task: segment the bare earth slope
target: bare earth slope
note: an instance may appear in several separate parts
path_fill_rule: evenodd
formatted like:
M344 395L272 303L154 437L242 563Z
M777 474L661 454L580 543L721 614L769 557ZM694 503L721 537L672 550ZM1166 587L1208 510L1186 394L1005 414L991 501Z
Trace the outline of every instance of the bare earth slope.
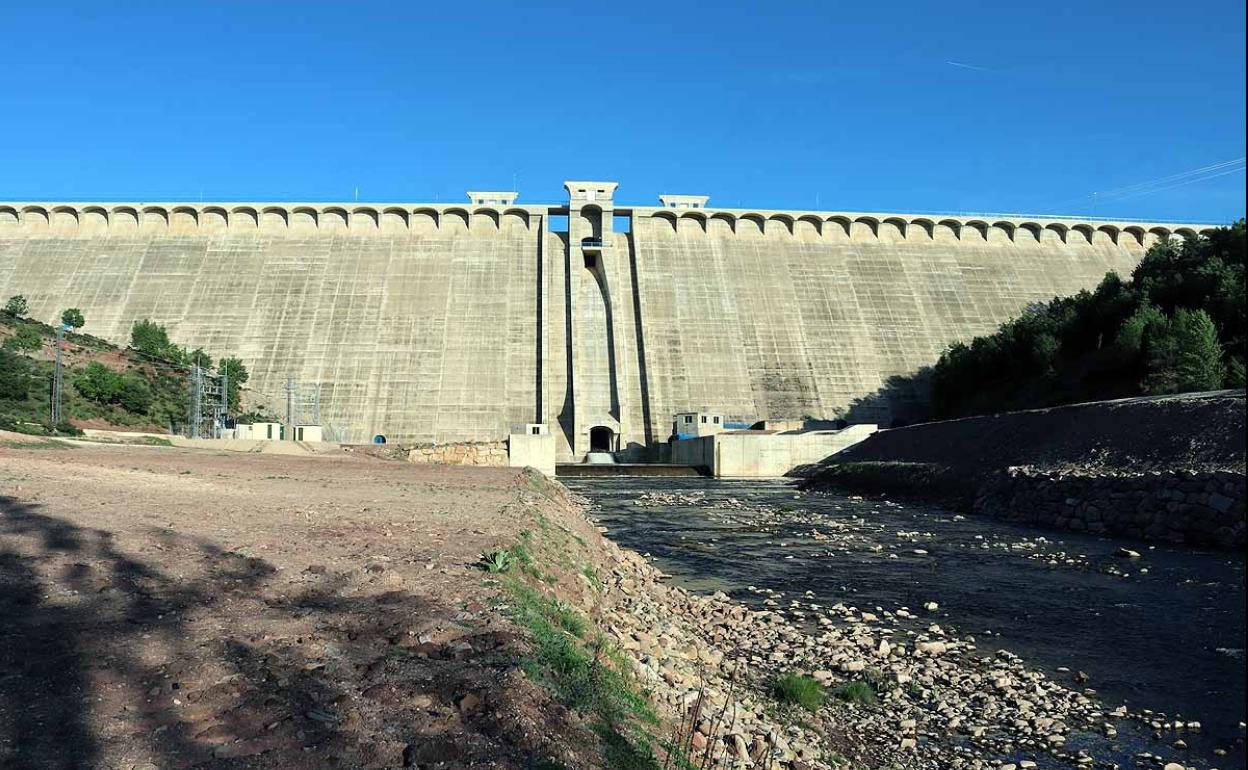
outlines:
M519 676L514 628L478 602L482 579L471 565L483 550L510 541L532 514L515 510L532 478L506 469L425 468L362 457L286 457L138 447L73 447L8 434L0 437L0 765L7 768L354 767L440 766L525 767L552 754L581 767L594 764L576 744L559 745L578 735L544 690Z

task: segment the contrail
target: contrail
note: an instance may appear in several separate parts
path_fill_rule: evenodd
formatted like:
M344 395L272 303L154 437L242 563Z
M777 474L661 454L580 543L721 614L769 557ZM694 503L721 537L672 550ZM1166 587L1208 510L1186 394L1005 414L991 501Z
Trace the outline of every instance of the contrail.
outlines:
M995 70L988 68L964 63L950 60L944 61L948 65L960 68L976 71L990 73L995 73Z

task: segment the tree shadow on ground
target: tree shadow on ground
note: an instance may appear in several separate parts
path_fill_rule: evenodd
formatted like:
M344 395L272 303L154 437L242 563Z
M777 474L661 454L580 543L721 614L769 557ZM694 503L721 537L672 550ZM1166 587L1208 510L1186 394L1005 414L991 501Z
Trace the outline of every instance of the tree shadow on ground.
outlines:
M534 766L550 753L552 736L567 733L567 712L529 707L530 719L502 717L527 684L514 668L516 638L506 629L481 627L478 615L399 590L382 590L359 574L310 569L296 576L285 575L266 561L164 528L119 549L111 532L81 527L41 512L38 506L0 495L0 766L17 770L75 770L93 768L281 767L288 768L466 766L507 768ZM465 693L476 699L465 708Z

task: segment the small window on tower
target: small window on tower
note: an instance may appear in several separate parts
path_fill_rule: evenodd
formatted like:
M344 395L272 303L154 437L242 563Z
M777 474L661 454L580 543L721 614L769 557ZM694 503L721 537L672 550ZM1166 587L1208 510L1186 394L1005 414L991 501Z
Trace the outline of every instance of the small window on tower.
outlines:
M688 415L687 414L684 418L684 422L687 424L691 424L693 421L693 417Z

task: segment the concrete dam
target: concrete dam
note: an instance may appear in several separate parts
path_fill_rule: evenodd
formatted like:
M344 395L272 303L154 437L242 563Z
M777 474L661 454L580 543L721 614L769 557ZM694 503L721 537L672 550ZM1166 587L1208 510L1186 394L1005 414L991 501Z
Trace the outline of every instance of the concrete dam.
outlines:
M1034 302L1092 287L1110 270L1126 275L1158 238L1195 237L1201 228L1169 224L1052 218L940 216L712 208L706 196L664 195L654 207L615 207L615 182L570 181L564 204L520 205L514 193L472 192L466 205L362 204L0 202L0 298L24 294L34 317L51 322L67 307L81 307L91 334L124 343L134 321L147 318L166 325L176 343L242 359L251 373L248 398L281 415L287 379L320 385L321 419L338 440L364 442L379 434L399 443L498 440L515 424L544 423L555 433L560 461L580 460L591 449L637 454L668 439L675 412L713 410L739 420L847 417L885 424L908 396L887 383L932 363L949 343L986 333Z

